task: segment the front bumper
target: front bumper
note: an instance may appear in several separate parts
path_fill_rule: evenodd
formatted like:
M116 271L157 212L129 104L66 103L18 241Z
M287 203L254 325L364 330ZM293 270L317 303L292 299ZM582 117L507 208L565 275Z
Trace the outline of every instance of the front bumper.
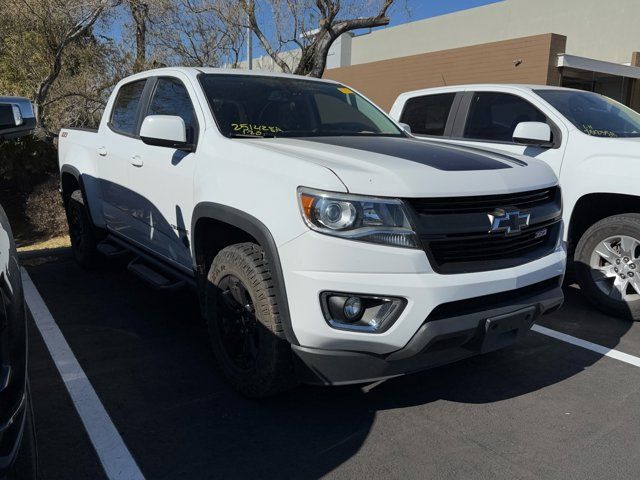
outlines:
M293 345L298 375L304 383L324 385L338 385L370 382L440 366L478 354L484 353L511 345L527 334L536 318L556 310L563 304L563 295L561 287L562 276L551 280L510 292L478 298L462 302L454 302L434 311L424 322L405 347L386 355L347 351L317 349ZM445 316L457 311L457 315Z
M435 273L431 267L424 251L389 247L340 239L312 232L308 232L278 247L285 282L291 325L301 351L308 349L367 353L383 357L405 348L430 316L443 305L480 297L514 291L564 276L566 253L561 245L551 254L537 260L515 267L493 271L446 275ZM391 327L381 333L363 333L332 328L324 318L320 302L321 293L327 291L404 298L407 302L404 311ZM512 305L519 298L511 298Z

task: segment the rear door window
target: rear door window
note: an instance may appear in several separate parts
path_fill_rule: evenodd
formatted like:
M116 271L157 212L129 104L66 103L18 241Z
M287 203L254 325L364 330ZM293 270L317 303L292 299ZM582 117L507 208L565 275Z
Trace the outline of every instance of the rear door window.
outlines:
M443 136L444 134L447 122L456 94L456 93L449 93L432 95L410 98L406 103L401 116L400 121L409 125L412 133L420 135L437 136Z
M497 142L513 143L513 134L517 125L522 122L547 122L546 116L530 103L517 95L493 92L477 92L473 96L464 132L464 138Z
M137 128L138 111L140 104L140 100L147 80L142 80L123 85L119 90L112 110L110 125L113 130L128 135L135 135Z

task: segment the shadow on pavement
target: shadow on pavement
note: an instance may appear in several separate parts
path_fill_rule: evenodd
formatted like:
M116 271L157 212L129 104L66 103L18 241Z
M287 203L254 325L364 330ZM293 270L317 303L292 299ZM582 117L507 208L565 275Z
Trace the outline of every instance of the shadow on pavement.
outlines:
M222 382L209 347L206 328L198 318L197 299L190 293L168 295L153 291L122 270L112 269L100 272L84 272L68 259L29 268L30 274L134 457L148 478L317 478L336 469L359 451L369 435L378 411L422 405L442 400L464 404L492 403L525 395L571 378L599 360L600 355L533 333L520 345L453 365L386 381L376 386L328 388L302 387L276 398L254 403L239 396ZM584 338L583 330L591 332L604 345L615 347L632 324L596 314L584 301L577 290L567 289L567 307L543 321L544 325ZM32 385L51 381L33 374Z

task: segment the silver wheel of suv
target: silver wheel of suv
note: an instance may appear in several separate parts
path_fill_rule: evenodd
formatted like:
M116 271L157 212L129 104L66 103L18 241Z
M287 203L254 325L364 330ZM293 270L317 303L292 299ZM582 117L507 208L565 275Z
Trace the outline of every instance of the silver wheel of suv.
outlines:
M629 302L640 299L640 278L638 277L640 264L640 240L626 235L620 235L607 238L599 243L592 252L590 264L593 280L599 289L613 300Z
M587 229L578 242L573 256L576 278L586 298L597 307L607 314L640 321L640 254L640 214L628 213L604 218Z

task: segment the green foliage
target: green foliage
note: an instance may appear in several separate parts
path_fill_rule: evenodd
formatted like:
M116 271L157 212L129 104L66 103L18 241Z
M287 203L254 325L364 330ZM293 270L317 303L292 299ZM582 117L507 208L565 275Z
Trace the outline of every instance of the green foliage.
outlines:
M111 42L97 39L90 28L66 45L61 60L59 74L53 82L46 98L40 98L38 129L33 137L0 143L0 180L16 182L16 185L26 185L32 177L56 171L56 153L52 146L52 139L62 126L94 126L98 123L110 89L119 76L113 77L110 64L118 60ZM0 19L0 95L12 95L26 97L36 101L40 87L55 70L56 56L64 39L91 0L86 1L86 5L76 0L8 0Z

